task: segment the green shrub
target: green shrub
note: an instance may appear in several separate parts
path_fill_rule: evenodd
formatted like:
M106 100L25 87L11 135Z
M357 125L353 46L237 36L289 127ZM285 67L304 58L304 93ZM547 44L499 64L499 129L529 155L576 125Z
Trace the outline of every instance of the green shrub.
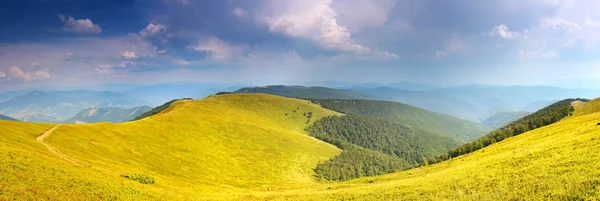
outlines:
M155 179L151 176L142 174L132 174L127 173L119 175L124 178L132 180L137 181L143 184L153 184L155 183Z

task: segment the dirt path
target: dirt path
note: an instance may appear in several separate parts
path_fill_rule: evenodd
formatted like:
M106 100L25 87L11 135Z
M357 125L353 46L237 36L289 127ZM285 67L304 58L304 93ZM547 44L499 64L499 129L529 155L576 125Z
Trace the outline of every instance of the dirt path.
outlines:
M53 127L45 132L41 135L36 138L37 141L45 146L50 152L55 154L62 158L63 159L75 165L80 165L80 164L70 159L66 156L58 152L50 146L44 142L44 139L50 135L53 131L57 129L61 125L57 125Z

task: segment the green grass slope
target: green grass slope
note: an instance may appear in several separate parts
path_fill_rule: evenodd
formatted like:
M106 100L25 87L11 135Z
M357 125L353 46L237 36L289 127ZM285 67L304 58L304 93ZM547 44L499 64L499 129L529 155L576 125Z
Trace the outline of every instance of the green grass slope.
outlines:
M357 115L363 115L377 117L408 126L414 129L432 133L443 136L448 136L462 142L470 142L488 133L491 129L475 122L461 119L448 115L422 109L401 103L388 101L362 100L315 100L314 102L319 104L325 108L346 114Z
M37 194L36 199L82 199L87 200L100 199L104 197L120 199L162 199L166 200L197 199L222 199L255 189L281 188L281 183L288 187L312 184L316 182L313 169L319 163L340 154L340 149L309 136L303 131L311 122L324 116L340 115L307 101L267 95L236 94L209 97L199 101L179 101L159 114L137 121L118 124L104 123L81 125L61 125L44 141L64 155L83 166L73 165L46 150L35 138L53 125L1 122L0 131L2 143L2 164L10 168L21 163L32 171L11 170L7 173L3 167L0 183L0 200L14 198L28 198L17 194L34 188L46 194ZM156 184L143 184L122 178L122 174L140 174L155 178ZM304 112L313 112L310 119L300 114ZM23 157L16 159L7 156L12 153ZM63 195L55 198L51 192ZM29 177L21 181L20 177Z
M599 101L595 100L581 110L591 112L590 114L568 117L554 124L533 130L492 145L476 152L433 165L381 176L362 178L341 183L332 183L276 192L265 192L248 196L252 199L259 200L265 199L270 200L597 200L600 196L600 151L600 129L596 124L600 118Z

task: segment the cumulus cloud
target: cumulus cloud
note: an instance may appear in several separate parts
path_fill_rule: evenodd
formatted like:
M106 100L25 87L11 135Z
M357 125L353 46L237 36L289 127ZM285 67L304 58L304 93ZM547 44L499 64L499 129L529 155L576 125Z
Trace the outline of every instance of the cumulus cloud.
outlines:
M491 36L495 36L506 39L510 39L518 37L519 33L515 31L510 31L509 27L503 24L502 24L493 28L488 34Z
M0 71L0 79L4 79L6 77L6 73L5 73L2 71Z
M235 7L232 12L233 14L239 18L245 17L247 14L247 12L243 9L239 7Z
M95 24L89 19L79 19L75 20L74 18L70 16L66 19L64 15L59 15L59 17L64 24L62 28L62 30L66 32L70 32L80 34L98 34L102 32L102 30L100 26L96 24Z
M11 77L17 79L21 79L25 81L30 81L34 79L47 79L52 77L48 69L43 69L32 72L26 72L17 66L13 66L9 67L9 73Z
M335 10L337 14L335 17L340 25L347 27L351 31L357 31L363 28L376 27L382 27L387 20L389 12L394 6L394 0L338 0L332 2L331 7Z
M136 53L131 51L124 51L126 52L122 52L121 51L120 56L123 58L127 60L130 60L138 58L138 54L137 56Z
M351 53L361 56L370 56L386 58L397 58L398 56L392 53L372 49L356 43L351 38L351 32L347 27L339 25L336 18L338 13L330 7L333 0L301 0L279 1L271 0L266 7L268 10L262 20L268 24L270 32L283 34L287 36L298 38L308 39L327 49Z
M153 36L162 31L166 30L166 28L164 25L160 24L157 24L151 23L147 25L148 26L141 31L140 32L140 36L144 38L152 37Z
M209 57L214 60L219 60L234 59L241 58L243 53L248 49L241 45L234 45L230 43L213 36L214 37L205 37L198 40L197 44L192 47L194 50L208 53Z

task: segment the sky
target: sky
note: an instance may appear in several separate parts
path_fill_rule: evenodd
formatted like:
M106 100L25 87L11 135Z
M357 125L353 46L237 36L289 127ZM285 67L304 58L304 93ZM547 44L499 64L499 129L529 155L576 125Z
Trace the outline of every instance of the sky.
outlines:
M147 84L182 81L217 83L280 84L299 84L325 80L390 83L404 81L440 85L483 84L506 85L561 85L579 87L600 81L600 1L590 0L322 0L1 0L0 5L0 75L0 87L4 89L43 86L81 86L109 83L134 83Z

